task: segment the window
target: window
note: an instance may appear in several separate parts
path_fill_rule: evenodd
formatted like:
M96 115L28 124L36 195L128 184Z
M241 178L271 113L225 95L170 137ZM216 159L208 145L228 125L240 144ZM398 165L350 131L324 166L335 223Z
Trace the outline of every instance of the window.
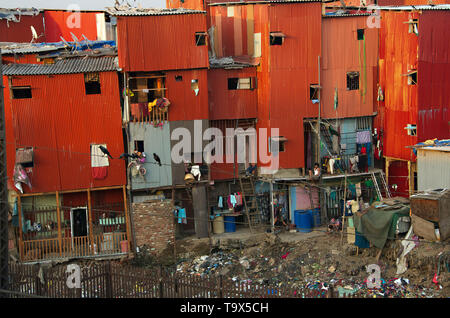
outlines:
M99 73L86 73L84 74L85 86L85 91L86 95L95 94L100 94L101 92L100 86Z
M26 86L24 87L12 87L12 95L13 99L21 99L32 98L31 86Z
M255 87L255 78L228 78L228 90L250 89L254 89Z
M278 152L284 152L285 150L285 144L287 140L287 138L283 136L272 136L274 137L269 137L269 152L273 153L277 153L276 149L278 145Z
M347 75L347 90L358 90L359 88L359 72L348 72Z
M364 29L357 29L357 40L364 40Z
M175 77L175 81L179 82L182 81L182 76L180 75L176 76Z
M166 76L161 73L131 73L129 79L129 88L133 94L130 97L130 103L144 103L153 102L155 99L165 97L166 93L165 82Z
M271 32L270 35L270 45L282 45L284 41L285 36L286 37L283 33L279 32Z
M409 33L413 33L417 35L418 35L418 19L411 19L407 22L409 26Z
M206 39L207 33L205 32L196 32L195 34L195 38L196 46L202 46L206 45Z
M414 72L409 75L408 76L408 85L416 85L417 83L417 71Z
M310 87L310 100L314 101L315 102L319 100L319 90L320 86L316 84L311 84Z
M417 128L415 124L408 124L404 129L408 130L407 131L407 135L410 136L416 136L417 134Z
M135 140L134 145L135 146L134 149L139 152L144 152L144 141L142 140Z
M27 147L25 148L17 148L16 151L16 163L22 164L21 165L25 168L30 168L34 167L34 148L32 147Z

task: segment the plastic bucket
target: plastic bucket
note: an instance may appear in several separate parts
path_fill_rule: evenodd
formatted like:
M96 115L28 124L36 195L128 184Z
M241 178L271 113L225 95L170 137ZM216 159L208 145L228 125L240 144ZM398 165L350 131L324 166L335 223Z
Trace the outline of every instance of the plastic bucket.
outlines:
M310 211L312 215L313 221L313 226L316 227L320 226L321 225L321 221L320 208L316 208L312 210L310 210Z
M224 217L222 216L218 216L214 218L213 223L213 231L215 234L219 234L224 233Z
M236 230L235 217L233 216L224 216L224 220L225 226L224 224L225 232L235 232Z
M295 225L296 223L297 232L301 232L306 233L311 232L311 229L313 224L312 215L309 211L305 210L296 210L294 215Z

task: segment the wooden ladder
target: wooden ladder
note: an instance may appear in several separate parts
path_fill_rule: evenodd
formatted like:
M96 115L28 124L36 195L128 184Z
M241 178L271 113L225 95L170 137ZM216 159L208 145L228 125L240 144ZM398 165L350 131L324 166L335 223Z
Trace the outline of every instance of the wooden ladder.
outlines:
M239 179L241 190L245 211L251 232L256 227L261 224L261 217L259 209L257 205L253 179L253 177L249 176L239 175Z

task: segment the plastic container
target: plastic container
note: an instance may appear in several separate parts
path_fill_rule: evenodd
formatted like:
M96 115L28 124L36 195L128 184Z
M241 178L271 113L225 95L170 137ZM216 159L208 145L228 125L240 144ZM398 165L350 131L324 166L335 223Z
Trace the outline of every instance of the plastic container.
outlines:
M306 233L311 232L311 227L312 229L313 223L312 215L309 211L305 210L295 210L294 214L294 218L297 230L297 232L301 232Z
M219 234L224 233L224 217L222 216L218 216L214 218L213 223L213 231L215 234Z
M312 215L313 221L313 226L316 227L320 226L321 225L321 221L320 208L316 208L312 210L310 210Z
M233 216L224 216L224 223L225 232L235 232L236 230L235 217Z

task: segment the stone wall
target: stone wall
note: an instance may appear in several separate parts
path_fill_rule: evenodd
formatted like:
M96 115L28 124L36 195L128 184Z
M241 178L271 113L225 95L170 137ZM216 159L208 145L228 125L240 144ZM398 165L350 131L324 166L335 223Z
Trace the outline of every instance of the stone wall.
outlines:
M151 253L158 254L170 245L174 244L175 238L174 207L171 200L156 200L139 203L133 203L132 206L133 210L132 214L134 231L137 247L140 248L146 245Z

